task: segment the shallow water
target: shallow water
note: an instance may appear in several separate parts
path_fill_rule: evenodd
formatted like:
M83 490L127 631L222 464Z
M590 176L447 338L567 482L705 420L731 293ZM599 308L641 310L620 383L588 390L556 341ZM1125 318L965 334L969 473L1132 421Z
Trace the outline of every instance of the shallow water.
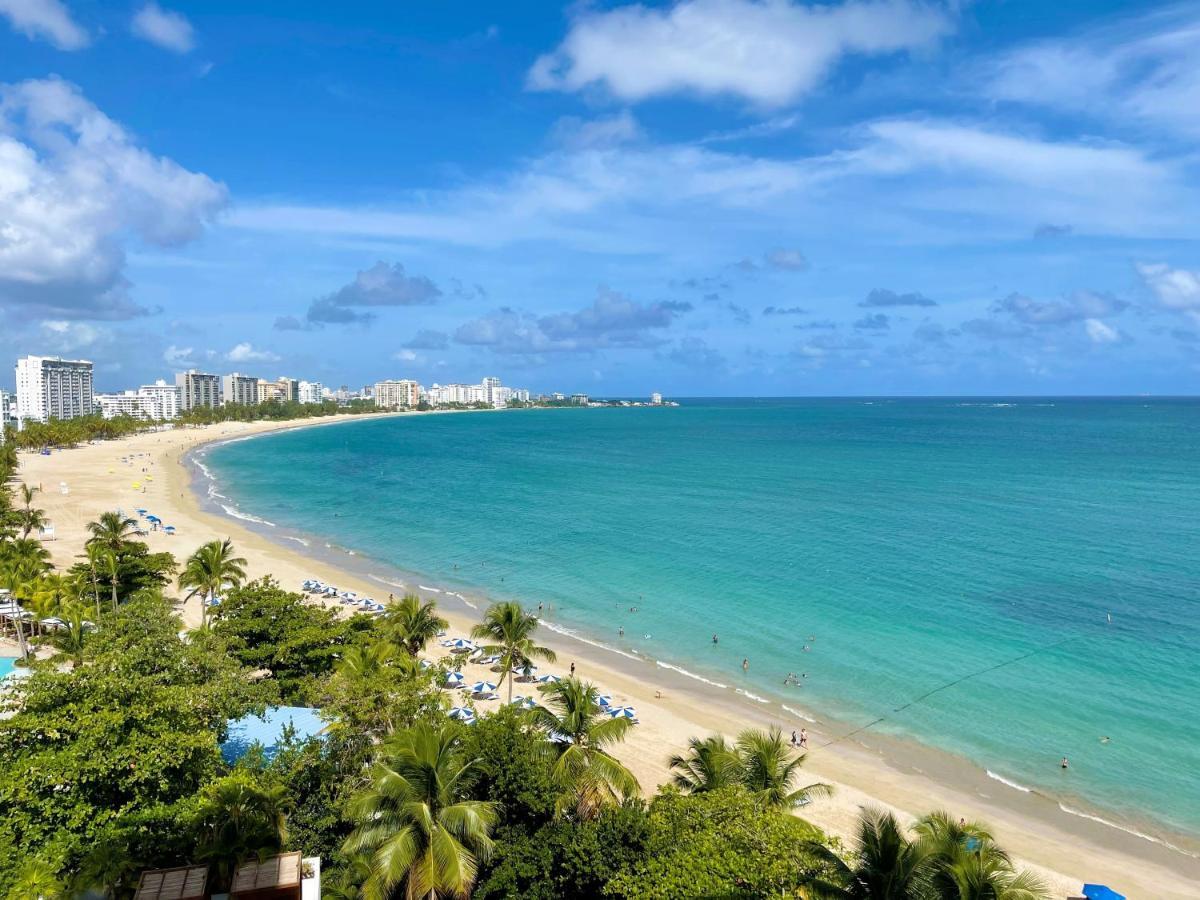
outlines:
M1200 693L1200 567L1194 552L1200 532L1200 404L1190 401L1096 400L705 400L674 408L552 410L384 419L273 435L211 448L204 458L230 511L316 536L419 573L431 584L465 586L543 606L557 626L741 691L745 696L912 738L964 755L992 773L1001 789L1038 788L1073 810L1099 812L1138 827L1200 834L1200 772L1194 764L1200 729L1193 710ZM781 684L790 671L801 677L800 688Z

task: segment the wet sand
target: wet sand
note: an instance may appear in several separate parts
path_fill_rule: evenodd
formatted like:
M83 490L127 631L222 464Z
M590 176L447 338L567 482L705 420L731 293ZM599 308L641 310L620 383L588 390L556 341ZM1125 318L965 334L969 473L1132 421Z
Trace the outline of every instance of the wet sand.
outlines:
M889 807L905 818L938 808L990 823L1000 843L1027 865L1038 869L1062 897L1078 890L1083 880L1107 883L1132 898L1200 898L1200 860L1101 823L1065 813L1050 798L1021 793L995 781L968 761L918 745L876 735L837 740L846 731L833 722L809 723L780 711L774 704L760 704L644 661L625 657L545 629L540 637L559 654L557 664L542 664L540 671L564 674L574 661L577 675L595 682L617 702L637 707L640 723L616 754L635 773L647 793L668 780L667 757L685 748L688 737L720 731L730 736L746 726L780 725L786 734L807 725L810 749L805 771L808 779L835 784L835 797L814 802L802 815L831 833L849 838L862 806ZM56 565L69 565L81 549L87 524L105 510L146 508L177 529L175 537L152 531L146 539L153 550L170 550L181 560L205 541L231 536L252 577L270 574L292 591L309 576L383 601L391 589L384 581L399 580L412 590L421 582L435 590L415 590L435 600L451 623L450 636L466 636L478 615L466 602L483 609L488 599L465 592L463 600L366 558L282 539L283 535L212 510L192 489L193 472L183 463L185 455L200 444L295 427L331 427L360 417L349 416L295 423L229 423L201 428L174 429L42 455L22 453L21 478L44 489L37 499L55 526L56 540L47 542ZM468 682L498 678L480 665L462 668ZM194 625L201 617L195 600L185 606L185 621ZM531 695L533 686L517 683L513 694ZM483 701L476 704L483 712L501 701ZM430 646L427 655L437 655L442 648Z

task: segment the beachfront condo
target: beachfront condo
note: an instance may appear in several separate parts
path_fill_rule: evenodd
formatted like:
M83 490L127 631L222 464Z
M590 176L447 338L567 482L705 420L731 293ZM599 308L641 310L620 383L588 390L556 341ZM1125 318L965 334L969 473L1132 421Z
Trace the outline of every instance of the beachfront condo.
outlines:
M16 362L17 419L44 422L51 418L70 419L94 414L93 383L93 363L85 360L66 360L55 357L26 356Z

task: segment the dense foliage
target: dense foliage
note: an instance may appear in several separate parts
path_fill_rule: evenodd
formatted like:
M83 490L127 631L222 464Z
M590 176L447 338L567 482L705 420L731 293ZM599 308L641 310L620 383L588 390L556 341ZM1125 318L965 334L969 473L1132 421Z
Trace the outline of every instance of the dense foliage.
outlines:
M695 739L670 761L675 783L647 801L618 756L633 724L605 714L596 687L571 677L541 688L541 703L528 710L505 704L469 727L449 720L444 680L454 660L422 661L420 656L445 623L433 605L411 596L392 602L384 615L343 617L265 578L245 584L244 564L229 541L205 544L178 566L169 554L151 554L129 519L108 512L89 525L88 545L67 572L55 572L37 538L36 492L12 484L17 461L10 445L0 448L0 584L34 614L16 635L29 654L29 675L4 695L9 717L0 721L0 896L34 900L99 891L112 898L129 898L142 869L206 861L216 888L225 888L238 862L283 849L322 857L324 896L360 900L406 897L552 898L803 897L809 900L1040 900L1048 895L1037 880L1017 869L985 828L935 812L907 830L886 813L865 812L854 847L847 850L792 813L827 793L826 785L801 785L802 761L774 730ZM272 757L255 747L231 766L218 751L230 720L281 702L318 705L329 727L307 741L287 733ZM490 608L478 629L507 681L532 659L553 657L536 642L537 619L512 602ZM211 619L186 633L168 591L178 570L180 591L195 600L217 599Z
M186 425L205 425L229 421L277 421L314 418L343 414L371 414L379 411L372 401L355 400L344 406L330 399L319 403L302 403L291 401L268 400L257 404L230 404L217 407L196 407L180 413L178 423Z

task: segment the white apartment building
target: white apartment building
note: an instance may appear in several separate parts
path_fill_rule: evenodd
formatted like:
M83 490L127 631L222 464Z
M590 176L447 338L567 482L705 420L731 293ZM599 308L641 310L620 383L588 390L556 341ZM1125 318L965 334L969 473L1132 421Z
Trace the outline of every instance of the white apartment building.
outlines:
M452 384L444 385L435 384L427 391L428 403L437 406L455 404L471 405L477 403L487 402L483 385Z
M13 396L8 392L4 391L0 391L0 444L4 439L3 434L5 429L10 426L15 427L15 404Z
M258 402L257 389L258 379L252 376L244 375L235 372L221 377L221 393L223 405L254 405Z
M45 422L52 418L71 419L94 414L93 385L93 365L91 361L31 356L26 356L16 362L16 382L17 418L22 422L27 420Z
M419 404L422 388L417 382L410 380L390 380L375 383L374 388L374 397L376 408L414 408Z
M95 403L105 420L123 416L134 418L143 418L140 399L136 391L127 390L119 393L96 393L94 397Z
M307 404L319 404L323 401L326 388L319 382L311 382L303 380L299 382L299 402Z
M214 374L202 373L193 369L175 375L176 384L180 390L180 408L184 411L199 407L215 408L220 405L221 389L220 377Z
M181 407L181 391L179 387L168 383L162 379L157 379L153 385L143 385L138 389L138 393L144 414L149 418L155 420L172 420L178 417Z
M280 376L275 383L279 386L278 397L282 402L299 402L299 389L300 381L296 379Z

